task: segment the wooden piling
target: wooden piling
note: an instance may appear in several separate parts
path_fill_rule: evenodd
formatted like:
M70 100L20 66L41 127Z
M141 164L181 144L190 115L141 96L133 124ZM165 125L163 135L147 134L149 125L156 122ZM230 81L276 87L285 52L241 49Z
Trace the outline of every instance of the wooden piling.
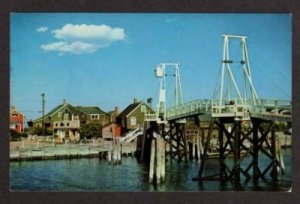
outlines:
M161 180L161 164L162 166L161 159L161 137L162 136L158 135L156 137L156 172L155 170L156 174L156 183L159 184Z
M160 146L161 150L160 153L161 151L161 182L164 182L165 180L165 159L166 145L165 140L164 142L163 138L161 138Z
M277 151L276 155L277 155L276 157L279 163L279 166L282 176L285 172L285 166L282 152L281 143L279 138L276 138L276 151Z
M192 159L195 159L196 151L196 140L194 135L192 142Z
M152 183L154 178L154 174L155 162L156 149L155 145L156 147L155 143L155 139L153 139L151 143L151 148L150 159L149 174L149 182Z
M108 151L108 155L107 156L109 164L110 162L111 164L112 152L113 151Z

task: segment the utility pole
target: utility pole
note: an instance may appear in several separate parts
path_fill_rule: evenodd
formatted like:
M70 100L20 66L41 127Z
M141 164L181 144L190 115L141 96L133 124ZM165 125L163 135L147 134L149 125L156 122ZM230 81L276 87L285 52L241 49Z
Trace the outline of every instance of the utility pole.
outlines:
M43 136L45 136L45 127L46 129L45 124L45 117L44 119L45 111L45 94L43 93L41 94L42 98L42 122L43 120L42 124L43 132Z

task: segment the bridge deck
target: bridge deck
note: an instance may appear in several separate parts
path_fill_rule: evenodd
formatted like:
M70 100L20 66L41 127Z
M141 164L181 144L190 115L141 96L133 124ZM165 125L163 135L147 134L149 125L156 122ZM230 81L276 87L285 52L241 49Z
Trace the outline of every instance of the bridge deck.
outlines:
M200 99L188 102L181 105L171 107L167 109L166 114L166 120L175 120L183 118L190 117L196 115L202 115L206 114L212 117L234 117L238 118L242 120L248 120L252 117L265 119L268 120L272 120L291 121L291 117L292 109L291 101L285 100L270 99L250 100L242 101L237 99L225 100ZM158 119L158 114L146 114L146 121L154 121Z

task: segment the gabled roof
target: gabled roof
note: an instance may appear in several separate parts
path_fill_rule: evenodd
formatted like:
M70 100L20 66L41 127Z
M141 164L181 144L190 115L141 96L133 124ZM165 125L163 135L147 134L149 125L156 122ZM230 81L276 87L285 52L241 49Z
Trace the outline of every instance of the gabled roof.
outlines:
M142 101L140 102L131 104L126 107L118 116L118 117L122 118L127 116L139 106L143 104L144 105L145 105L152 110L152 109L149 105Z
M52 109L51 111L44 115L45 121L46 122L50 122L50 121L49 117L51 117L58 112L64 108L68 109L72 114L82 114L80 113L89 114L104 114L109 115L106 113L98 107L79 106L72 106L71 104L65 103L66 104L61 104ZM37 119L32 122L37 122L43 119L43 117L41 117Z
M86 114L106 114L107 116L107 113L102 110L98 107L94 107L80 106L76 106L75 108L81 112L85 113Z
M119 126L114 122L110 122L106 124L101 127L104 128L112 125Z
M53 114L57 112L61 109L62 109L62 107L66 104L61 104L57 106L51 110L51 111L44 115L44 117L47 121L48 119L48 118L52 116ZM37 119L32 122L36 122L39 121L43 119L43 117L41 117Z
M80 114L80 111L76 109L76 108L69 104L61 104L57 106L49 112L48 113L44 115L45 121L46 122L50 122L49 117L51 117L56 113L64 108L68 109L71 113L76 114ZM43 119L43 117L41 117L37 119L32 122L35 122L39 121Z
M120 113L118 117L122 118L125 117L130 113L143 102L137 102L139 103L134 103L129 105Z

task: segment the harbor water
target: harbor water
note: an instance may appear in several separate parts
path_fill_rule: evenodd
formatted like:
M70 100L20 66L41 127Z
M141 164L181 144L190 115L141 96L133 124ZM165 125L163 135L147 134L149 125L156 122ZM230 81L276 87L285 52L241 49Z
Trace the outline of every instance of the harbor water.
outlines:
M254 185L252 181L245 183L242 181L240 186L236 186L229 182L222 184L217 180L211 181L203 181L200 186L198 182L191 180L197 176L199 167L199 161L178 162L174 160L166 162L166 179L164 183L159 185L148 184L148 167L143 164L138 162L135 157L123 157L121 165L110 165L107 160L96 158L87 158L64 160L52 160L32 161L10 162L10 189L13 191L100 191L118 192L131 191L135 192L140 191L152 192L179 191L233 191L237 190L246 191L288 191L291 186L291 164L292 162L290 149L282 149L285 162L285 175L279 174L279 179L275 184L269 178L265 181L261 180L258 184ZM207 163L206 174L218 171L218 159L212 159ZM263 158L260 161L260 165L266 165L271 161Z

